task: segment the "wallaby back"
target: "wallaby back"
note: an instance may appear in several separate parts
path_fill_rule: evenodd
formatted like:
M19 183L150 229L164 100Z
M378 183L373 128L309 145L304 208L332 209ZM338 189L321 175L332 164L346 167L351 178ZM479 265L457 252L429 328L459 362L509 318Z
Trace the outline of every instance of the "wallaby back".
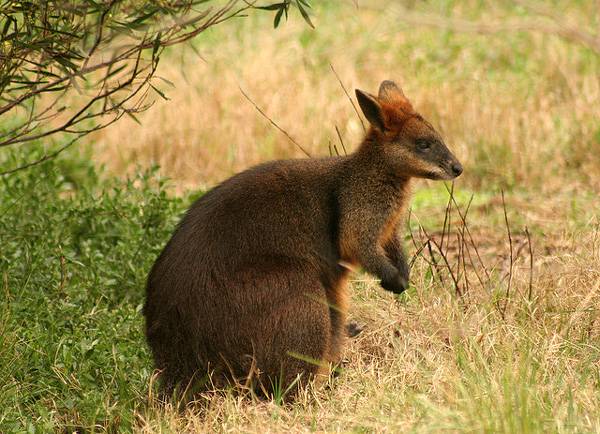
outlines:
M357 152L346 157L277 161L254 167L227 180L197 200L187 212L149 274L145 307L146 333L156 366L161 372L163 392L170 395L178 388L221 387L240 383L269 394L301 384L312 377L325 378L331 365L340 363L345 336L348 301L346 263L358 264L379 278L383 288L400 293L407 287L408 269L398 233L403 210L409 200L409 179L416 176L440 179L455 177L460 166L431 125L416 113L394 82L382 82L378 98L357 90L358 101L372 127Z

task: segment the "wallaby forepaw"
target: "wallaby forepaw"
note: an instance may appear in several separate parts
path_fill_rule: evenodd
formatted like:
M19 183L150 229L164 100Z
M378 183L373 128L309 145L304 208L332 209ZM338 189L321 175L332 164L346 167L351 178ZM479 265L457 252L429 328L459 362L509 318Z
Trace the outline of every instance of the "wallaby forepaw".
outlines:
M408 287L409 278L410 274L410 269L407 263L403 260L400 264L397 265L398 270L400 275L404 280L406 283L406 287Z
M392 279L388 280L381 280L381 287L386 290L392 292L396 294L400 294L406 290L408 286L408 281L403 277L401 272L398 272Z

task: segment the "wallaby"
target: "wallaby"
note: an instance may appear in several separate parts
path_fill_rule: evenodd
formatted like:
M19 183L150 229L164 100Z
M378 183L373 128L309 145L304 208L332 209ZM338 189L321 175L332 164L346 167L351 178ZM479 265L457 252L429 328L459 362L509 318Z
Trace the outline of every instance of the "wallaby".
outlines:
M358 265L379 279L383 288L394 293L401 293L408 287L409 269L401 243L402 215L409 201L411 177L451 180L464 170L432 125L416 112L399 87L393 81L383 81L377 97L356 89L356 98L371 127L356 152L346 156L269 162L249 169L225 181L198 199L187 212L149 273L145 307L147 341L152 351L156 368L160 370L162 389L167 395L191 385L196 391L204 383L218 387L242 383L271 395L277 386L281 390L294 389L311 378L327 378L331 366L340 363L346 332L348 266Z

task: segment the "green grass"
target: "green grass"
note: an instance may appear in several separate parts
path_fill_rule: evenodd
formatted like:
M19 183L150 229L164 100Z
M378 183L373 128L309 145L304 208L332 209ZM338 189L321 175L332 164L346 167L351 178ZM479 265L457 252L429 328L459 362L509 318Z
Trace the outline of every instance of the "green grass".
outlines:
M540 265L535 288L543 293L534 302L541 313L532 313L532 305L518 298L509 302L511 319L500 320L493 300L503 300L503 287L483 298L476 292L464 302L453 297L450 286L440 285L428 264L418 259L413 269L412 288L392 306L374 282L354 283L352 315L367 326L367 334L348 348L349 363L329 391L321 391L294 406L280 407L276 398L270 407L258 402L242 401L230 394L211 398L208 414L165 412L149 402L152 364L143 333L142 307L146 274L186 206L199 192L178 198L166 193L167 183L152 170L124 180L99 175L86 158L73 154L1 180L0 269L2 300L0 304L0 432L42 432L61 431L128 432L134 430L173 432L182 430L207 431L218 429L279 431L285 429L367 432L391 429L419 432L582 432L599 426L599 413L590 412L589 398L600 396L600 379L596 366L600 358L593 317L584 314L596 298L563 297L541 279L549 272L569 274L556 263L547 271ZM501 255L496 237L503 238L503 213L496 193L471 192L455 186L455 197L462 208L471 200L472 229L475 234L490 224L498 229L484 229L491 239L481 241L483 260ZM448 197L445 185L437 183L416 191L412 209L425 227L439 229ZM587 230L586 221L597 198L583 195L565 210L574 227L569 231ZM553 244L542 237L559 229L533 225L532 230L539 248ZM509 202L508 211L517 229L523 220ZM525 192L508 195L507 200L528 200ZM402 334L388 334L388 326L397 322ZM447 327L447 342L436 337ZM593 286L584 267L578 272ZM525 292L525 276L516 283ZM561 337L554 348L552 333ZM410 312L419 313L417 323ZM573 389L575 380L582 390Z
M177 84L170 103L160 102L141 117L141 127L125 119L56 160L0 180L0 433L85 431L90 432L412 432L567 433L600 432L600 224L599 220L600 128L598 121L600 58L590 50L548 35L511 32L481 36L405 24L390 1L315 3L315 32L294 16L277 31L271 29L272 16L260 14L212 29L194 43L208 61L200 62L194 54L173 51L164 57L159 72ZM144 340L142 308L146 274L188 204L205 188L252 164L269 159L300 155L239 93L240 83L272 117L315 155L327 155L328 141L336 142L335 125L339 126L349 150L359 142L362 128L329 66L333 64L346 85L374 92L381 79L398 79L413 102L441 131L466 168L455 184L455 198L463 210L470 201L469 227L491 276L484 290L477 285L477 267L466 268L472 286L464 298L456 297L447 272L438 273L427 262L427 251L413 263L410 289L398 299L383 292L369 275L353 275L350 317L366 327L362 335L348 343L343 371L329 388L308 391L293 405L255 401L224 393L180 412L148 402L153 364ZM440 240L448 194L445 184L419 181L415 184L410 228L419 241L419 223ZM439 0L402 3L419 11L472 18L519 17L526 12L509 2ZM1 150L0 168L11 168L45 155L43 145L22 151ZM512 291L506 298L506 273L509 249L500 191L504 191L516 258ZM597 25L592 3L559 1L552 4L572 18L585 17L588 27ZM453 213L451 241L446 244L450 263L457 270L459 219ZM525 226L531 234L534 260L530 286L529 254ZM135 165L159 161L163 167L144 171ZM106 162L106 172L92 163L94 159ZM9 128L12 120L3 118L1 128ZM169 184L158 173L173 177Z
M80 161L63 160L57 164L47 164L1 180L0 195L3 199L0 209L0 275L2 279L2 302L0 310L0 432L45 432L64 427L90 426L121 428L131 427L134 408L144 405L151 366L143 335L141 310L146 273L174 226L183 201L165 195L164 183L150 171L131 180L99 182L93 168Z

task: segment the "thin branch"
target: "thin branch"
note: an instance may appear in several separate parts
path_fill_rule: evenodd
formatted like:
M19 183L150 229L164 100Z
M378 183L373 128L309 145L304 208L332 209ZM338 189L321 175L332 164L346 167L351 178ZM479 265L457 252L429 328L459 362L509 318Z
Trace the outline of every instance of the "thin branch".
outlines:
M344 155L347 155L347 151L342 138L341 134L337 125L335 125L335 129L338 136L339 140L344 152Z
M330 67L333 72L335 75L338 81L354 110L361 124L364 133L368 132L358 110L353 100L350 96L346 88L340 78L338 74L332 64L330 62Z
M271 118L251 99L241 86L238 86L240 91L247 100L253 105L256 110L276 128L282 133L309 158L312 156L306 151L304 147L300 145L297 141L293 139L289 133L282 128Z
M513 242L509 223L507 213L505 199L503 190L501 190L504 217L507 233L509 244L509 249L510 257L508 280L505 297L505 303L503 308L502 315L503 319L504 319L509 300L513 274L513 267L514 263L513 254Z
M409 232L412 243L416 250L416 251L411 260L409 264L409 268L412 268L414 263L420 255L424 261L425 260L430 267L435 266L430 261L421 254L422 252L428 244L428 240L421 242L421 246L417 246L417 243L411 227L412 210L409 209L407 219L407 225L409 229ZM421 228L420 222L418 222L418 223Z
M446 228L448 229L448 235L450 231L450 211L453 199L454 199L453 190L454 192L454 182L452 182L450 191L448 191L449 195L448 201L446 206L443 225L440 244L440 248L443 248L444 240L445 236ZM448 190L447 185L446 188Z
M529 250L529 276L528 297L528 301L531 302L532 301L533 287L533 248L532 246L530 234L528 229L526 225L525 230L525 232L527 237Z

